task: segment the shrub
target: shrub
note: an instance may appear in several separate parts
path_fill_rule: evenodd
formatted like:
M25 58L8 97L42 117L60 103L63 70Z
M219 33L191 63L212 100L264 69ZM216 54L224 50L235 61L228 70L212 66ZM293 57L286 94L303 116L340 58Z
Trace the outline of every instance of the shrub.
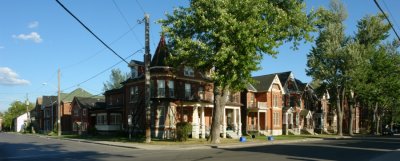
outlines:
M97 133L97 129L94 127L89 127L87 130L88 134L92 135L96 135Z
M177 140L180 141L187 141L192 131L192 125L190 123L186 122L179 122L181 123L177 123Z

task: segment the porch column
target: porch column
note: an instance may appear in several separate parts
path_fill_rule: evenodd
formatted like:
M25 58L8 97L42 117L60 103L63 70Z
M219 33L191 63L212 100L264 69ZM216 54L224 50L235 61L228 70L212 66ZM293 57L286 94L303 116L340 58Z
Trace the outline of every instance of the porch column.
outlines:
M236 116L237 114L236 110L238 109L233 109L233 124L234 122L233 127L234 125L233 130L235 132L237 132L237 117Z
M205 116L204 107L199 108L201 109L201 125L200 123L201 127L201 131L202 135L201 138L204 139L205 139L206 136L205 135L206 130L205 127Z
M238 112L238 118L239 116L238 123L238 133L237 131L238 136L242 136L242 126L241 119L242 121L241 116L241 110L239 107ZM247 118L246 119L247 121Z
M198 110L198 106L194 106L193 108L192 121L192 138L197 139L199 139L199 123Z
M223 113L223 122L222 129L223 127L222 131L223 135L221 136L224 138L226 138L226 125L227 127L226 120L226 109L224 106Z
M259 133L260 131L260 114L258 110L257 112L257 129Z

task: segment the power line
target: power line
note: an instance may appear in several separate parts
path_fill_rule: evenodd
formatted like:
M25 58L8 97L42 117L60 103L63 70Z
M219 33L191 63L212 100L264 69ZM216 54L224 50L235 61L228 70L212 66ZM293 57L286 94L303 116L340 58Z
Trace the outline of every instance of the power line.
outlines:
M125 22L128 26L130 29L131 27L131 26L129 22L126 17L121 10L118 5L115 1L116 0L113 0L114 5L117 9L119 13L123 18ZM138 37L135 33L134 31L130 32L132 33L138 43L143 47L144 47L143 45L138 38Z
M396 20L392 13L387 5L384 0L382 0L383 3L387 10L393 21L395 26L397 26L397 29L400 29L399 26L399 25Z
M66 11L76 20L88 31L98 40L111 51L123 61L128 64L130 64L118 54L110 47L95 34L84 24L71 12L58 0L55 1Z
M145 15L145 13L146 13L142 6L139 2L138 0L135 0L139 7Z
M65 70L67 68L71 68L69 67L75 66L82 63L87 61L93 58L105 50L107 48L102 48L102 49L98 51L94 54L78 62L67 66L62 68L63 69ZM129 30L125 32L120 36L116 39L112 41L109 45L111 45L120 40L124 37L137 26L140 24L137 24L131 27L130 28Z
M126 63L126 60L125 59L127 59L137 53L143 50L141 49L138 50L134 52L134 53L130 55L124 59L120 61L110 67L109 67L93 76L75 85L69 87L62 90L63 91L70 89L74 87L79 86L84 83L88 82L89 80L93 79L107 71L116 66L122 62L125 61Z
M387 20L390 26L397 37L400 42L400 37L397 33L391 22L383 10L378 3L377 0L374 0L375 3L380 10Z

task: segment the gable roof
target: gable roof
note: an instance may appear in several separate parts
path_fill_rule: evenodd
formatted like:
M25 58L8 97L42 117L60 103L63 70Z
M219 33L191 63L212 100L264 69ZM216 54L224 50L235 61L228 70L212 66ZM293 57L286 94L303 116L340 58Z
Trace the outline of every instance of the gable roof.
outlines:
M290 71L286 71L288 72L275 73L277 74L282 85L283 87L285 85L288 80L290 75L292 72Z
M90 97L93 95L81 88L78 88L73 91L69 93L61 93L60 97L60 101L65 102L73 102L71 101L75 98L73 97Z
M51 106L57 102L57 96L43 96L42 99L42 106L40 107L44 108L42 107L47 107Z
M103 96L103 98L89 97L75 97L74 100L79 106L80 107L82 108L95 109L105 108L105 101Z
M298 87L299 91L304 91L307 85L307 83L303 83L303 82L297 79L295 79L296 83Z
M164 34L162 34L158 45L152 60L150 64L150 66L167 66L166 64L166 60L169 55L169 53L166 45L165 40Z
M268 74L270 75L265 75L253 77L253 79L257 82L253 83L253 87L257 90L255 91L268 91L276 75L277 74Z

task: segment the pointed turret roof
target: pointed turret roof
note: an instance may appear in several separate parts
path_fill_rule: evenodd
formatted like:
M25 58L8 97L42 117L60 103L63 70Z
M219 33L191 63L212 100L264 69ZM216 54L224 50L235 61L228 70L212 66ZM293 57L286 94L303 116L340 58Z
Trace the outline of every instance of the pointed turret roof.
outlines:
M150 66L167 66L166 64L166 60L169 55L169 53L166 44L164 34L162 34L158 45L156 51L150 64Z

